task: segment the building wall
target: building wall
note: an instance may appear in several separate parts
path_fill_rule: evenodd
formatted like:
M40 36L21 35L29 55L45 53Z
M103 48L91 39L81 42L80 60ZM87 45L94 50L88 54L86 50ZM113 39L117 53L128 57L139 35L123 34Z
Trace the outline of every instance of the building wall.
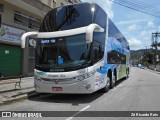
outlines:
M4 7L2 8L4 8L3 12L0 12L2 20L1 19L1 23L6 25L14 27L20 29L27 31L32 31L36 29L31 29L25 26L20 25L14 22L14 12L17 11L18 11L25 14L25 15L33 17L37 19L42 20L47 11L51 9L52 8L48 8L48 10L43 11L43 10L36 8L35 8L31 5L27 4L25 4L27 8L28 7L30 6L31 8L33 7L35 9L41 13L42 14L38 14L32 11L33 10L29 11L23 8L23 6L21 6L21 9L19 5L18 7L18 2L17 2L17 6L15 5L14 5L6 0L1 0L0 3L1 5L2 3ZM20 1L23 3L26 3L22 0L19 0ZM10 0L14 2L15 0ZM33 1L31 0L26 0L29 1ZM44 6L46 6L45 4ZM17 1L19 1L17 0L16 0Z
M35 20L42 21L45 15L50 9L64 5L68 4L77 3L81 1L79 0L0 0L0 7L1 23L0 34L0 51L1 55L0 62L0 73L2 73L6 76L22 74L26 76L30 76L33 75L35 59L35 50L33 47L29 46L29 42L27 40L26 43L26 47L25 49L21 49L20 39L22 34L29 31L36 31L39 29L30 27L30 21ZM15 60L20 62L18 68L16 66L12 66ZM16 68L17 72L12 71ZM8 35L9 31L12 35ZM19 18L22 18L19 23ZM20 53L15 53L18 51ZM4 63L6 65L1 65ZM14 37L14 41L13 39L12 37ZM24 20L25 22L23 25ZM2 72L6 71L5 72L5 73ZM16 18L16 23L15 21ZM21 20L23 21L22 23ZM21 72L18 71L20 70Z
M64 5L71 4L78 3L82 2L79 0L40 0L40 1L48 6L50 6L52 8L58 7Z
M40 0L42 3L52 8L54 5L56 3L52 0Z
M33 74L35 57L33 48L28 47L28 44L27 44L25 49L21 49L20 42L20 32L25 33L23 32L32 31L37 31L37 29L33 28L32 29L27 26L23 26L23 25L16 22L15 24L15 16L14 18L15 11L17 11L28 17L33 17L34 19L42 21L43 18L47 11L48 12L51 8L48 6L47 6L39 1L33 0L0 0L0 3L3 9L0 11L1 17L0 39L0 51L1 55L0 62L0 72L5 75L3 76L5 77L9 76L13 76L22 74L26 76L34 75ZM14 35L9 35L9 34L13 34ZM19 65L16 63L19 62ZM11 40L10 38L11 36ZM14 64L15 62L15 66Z

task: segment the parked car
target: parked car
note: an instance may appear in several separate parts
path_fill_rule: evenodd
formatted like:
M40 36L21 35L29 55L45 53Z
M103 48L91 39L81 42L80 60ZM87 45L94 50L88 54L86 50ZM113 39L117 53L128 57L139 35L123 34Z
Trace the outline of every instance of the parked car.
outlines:
M145 68L142 64L140 68L143 69Z

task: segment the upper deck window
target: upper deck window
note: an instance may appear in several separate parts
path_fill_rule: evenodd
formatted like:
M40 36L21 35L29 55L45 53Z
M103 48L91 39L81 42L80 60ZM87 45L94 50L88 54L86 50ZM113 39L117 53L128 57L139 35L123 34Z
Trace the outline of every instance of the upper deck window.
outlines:
M84 4L78 4L66 6L60 7L52 10L48 12L43 21L40 28L40 32L47 32L63 30L73 29L81 27L87 26L92 23L92 17L93 15L91 11L90 4L86 4L88 3Z

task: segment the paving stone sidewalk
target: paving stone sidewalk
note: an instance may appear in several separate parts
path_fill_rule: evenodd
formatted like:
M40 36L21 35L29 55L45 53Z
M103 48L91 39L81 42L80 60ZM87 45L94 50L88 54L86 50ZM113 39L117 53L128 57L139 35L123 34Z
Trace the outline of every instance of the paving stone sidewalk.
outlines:
M2 105L10 103L15 102L22 99L28 98L28 97L36 94L34 86L34 78L32 77L27 77L20 79L22 80L21 83L21 89L17 86L16 90L15 87L14 89L15 85L14 83L10 84L8 84L0 85L0 105ZM15 79L9 79L9 81L19 80L19 78Z

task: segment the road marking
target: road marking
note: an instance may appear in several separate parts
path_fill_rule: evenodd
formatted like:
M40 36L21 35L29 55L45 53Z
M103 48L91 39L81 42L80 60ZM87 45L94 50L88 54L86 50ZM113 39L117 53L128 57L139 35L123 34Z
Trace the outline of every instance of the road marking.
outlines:
M72 119L77 115L83 111L84 111L89 108L90 108L90 105L89 105L85 107L76 113L74 114L70 117L65 120L71 120Z

